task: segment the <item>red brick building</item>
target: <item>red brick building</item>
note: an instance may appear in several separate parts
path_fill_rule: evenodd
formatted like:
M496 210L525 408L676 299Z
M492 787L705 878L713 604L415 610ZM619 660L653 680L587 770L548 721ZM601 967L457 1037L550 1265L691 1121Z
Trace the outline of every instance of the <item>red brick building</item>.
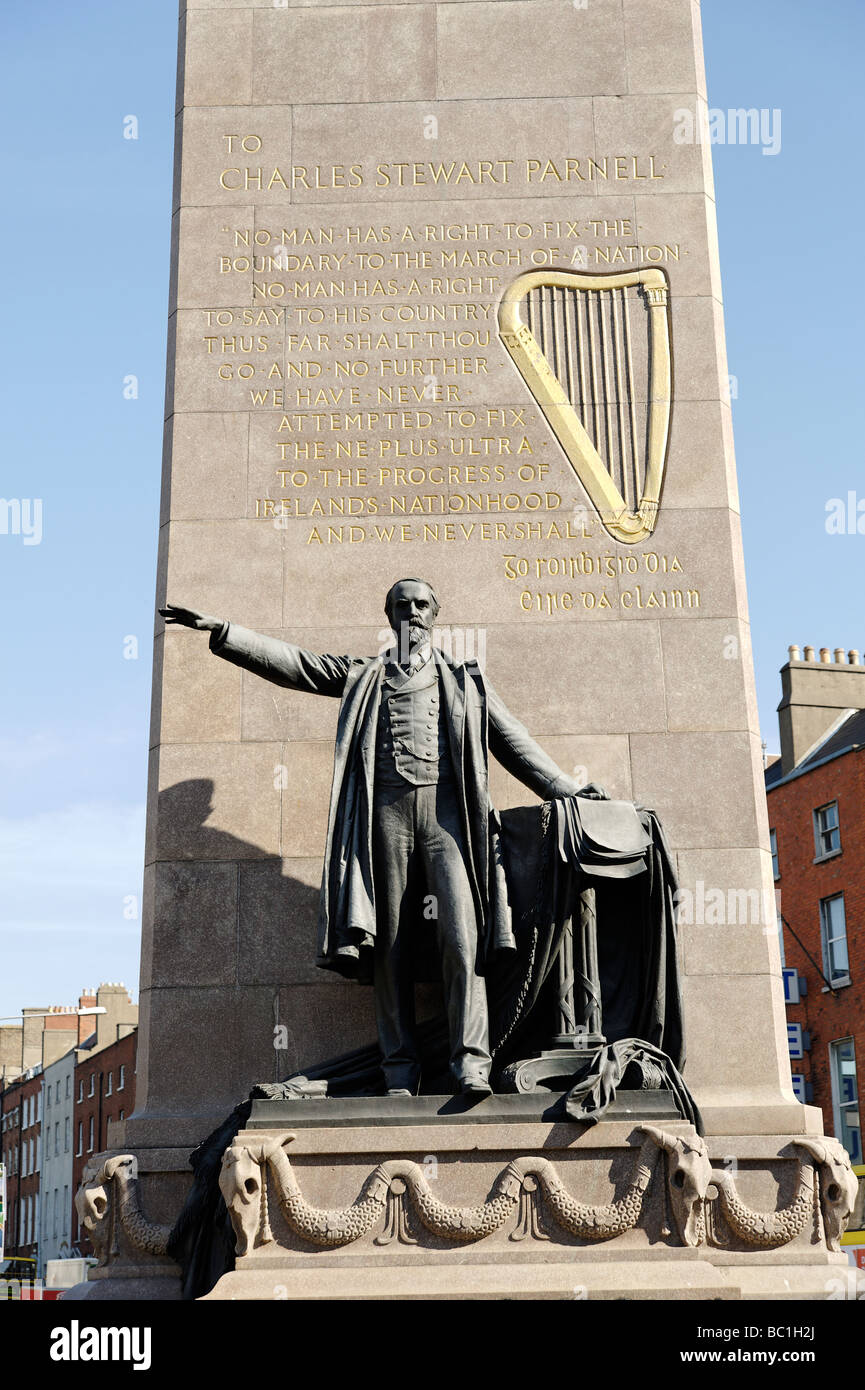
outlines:
M109 1123L126 1118L134 1108L136 1043L138 1010L124 984L110 982L82 992L77 1008L24 1009L21 1024L0 1029L0 1152L7 1174L5 1258L40 1260L40 1230L46 1235L46 1250L54 1237L72 1234L72 1254L94 1253L85 1235L74 1249L79 1230L73 1199L87 1159L109 1146ZM56 1080L48 1081L63 1060L74 1055L73 1090ZM70 1172L52 1172L51 1191L39 1191L43 1169L70 1161ZM40 1222L40 1207L44 1198L46 1216L51 1198L49 1227ZM65 1243L61 1255L70 1251Z
M42 1117L42 1066L37 1066L30 1069L14 1083L4 1086L2 1092L0 1126L0 1144L7 1177L7 1203L4 1257L37 1261L40 1224L40 1176L42 1157L41 1123Z
M137 1028L132 1028L112 1043L100 1048L80 1048L75 1072L73 1115L74 1151L72 1192L77 1192L86 1164L90 1158L110 1147L108 1123L126 1119L134 1110ZM94 1253L86 1231L79 1227L78 1213L72 1212L72 1241L82 1256Z
M782 672L783 698L779 709L782 755L765 770L776 885L780 890L783 962L787 969L788 1027L794 1083L801 1098L822 1107L826 1131L842 1140L855 1166L863 1165L861 1103L865 1095L865 670L856 652L822 650L817 661L812 648L806 647L802 661L795 646Z

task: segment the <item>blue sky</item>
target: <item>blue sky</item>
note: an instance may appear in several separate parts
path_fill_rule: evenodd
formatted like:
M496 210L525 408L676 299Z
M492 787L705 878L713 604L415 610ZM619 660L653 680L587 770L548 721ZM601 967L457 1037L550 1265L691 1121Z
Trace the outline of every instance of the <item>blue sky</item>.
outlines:
M0 225L3 304L0 496L43 498L43 543L0 535L0 608L3 660L0 687L0 1016L30 1005L72 1001L81 986L112 978L137 983L139 923L134 916L141 880L167 298L177 0L123 6L116 0L44 0L38 5L6 5L1 18L5 217ZM777 748L778 671L789 643L865 648L862 612L865 536L826 534L826 502L854 490L864 499L861 250L860 74L865 8L854 0L703 0L710 105L781 109L783 144L774 158L752 145L714 147L730 370L738 380L734 416L761 719L770 750ZM123 119L139 120L139 140L123 139ZM138 398L123 399L124 377L138 378ZM130 636L140 644L137 660L124 658Z

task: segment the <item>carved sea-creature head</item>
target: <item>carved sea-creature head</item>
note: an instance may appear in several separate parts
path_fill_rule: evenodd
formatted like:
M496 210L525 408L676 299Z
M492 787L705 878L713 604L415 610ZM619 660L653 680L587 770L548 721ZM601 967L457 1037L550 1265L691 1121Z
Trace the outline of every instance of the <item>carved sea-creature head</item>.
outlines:
M821 1205L827 1243L830 1249L836 1251L840 1250L840 1238L853 1211L857 1196L858 1182L846 1151L837 1139L830 1137L821 1137L813 1139L798 1139L795 1144L810 1154L818 1167Z
M236 1255L245 1256L253 1249L260 1235L260 1244L273 1239L267 1216L266 1173L263 1164L265 1156L260 1145L254 1147L236 1143L229 1146L223 1155L219 1186L231 1219L236 1238Z
M697 1246L703 1242L705 1233L704 1210L707 1191L712 1177L711 1165L704 1140L698 1135L689 1136L673 1135L651 1126L642 1126L643 1132L653 1139L666 1155L667 1169L667 1193L676 1227L682 1243L687 1246Z
M100 1267L107 1262L109 1238L109 1196L104 1182L94 1178L82 1182L75 1196L75 1206L80 1226L87 1232L97 1256Z
M80 1226L86 1230L97 1255L99 1265L107 1264L111 1234L110 1189L115 1177L137 1178L137 1159L132 1155L114 1155L106 1160L94 1173L94 1166L88 1165L74 1200Z

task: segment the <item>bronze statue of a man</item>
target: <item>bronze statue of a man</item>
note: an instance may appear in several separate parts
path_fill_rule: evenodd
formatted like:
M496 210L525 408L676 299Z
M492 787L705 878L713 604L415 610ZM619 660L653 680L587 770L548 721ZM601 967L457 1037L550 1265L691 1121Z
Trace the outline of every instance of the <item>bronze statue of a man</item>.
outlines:
M319 655L224 621L171 605L161 611L167 622L209 631L212 652L283 687L341 699L321 896L317 965L373 982L383 1072L389 1094L416 1094L420 1081L420 1060L415 1038L413 951L419 887L431 909L444 991L453 1077L460 1092L488 1094L490 1059L484 965L493 951L514 947L505 880L497 839L498 823L488 792L488 753L544 800L574 794L581 788L558 768L503 705L474 660L456 664L430 643L439 604L432 586L420 579L401 579L387 592L385 611L396 642L375 658Z

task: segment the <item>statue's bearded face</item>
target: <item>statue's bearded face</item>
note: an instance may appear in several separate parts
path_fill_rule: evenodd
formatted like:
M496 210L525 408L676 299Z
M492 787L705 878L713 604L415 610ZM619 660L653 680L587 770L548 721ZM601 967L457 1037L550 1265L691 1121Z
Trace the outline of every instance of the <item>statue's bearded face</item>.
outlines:
M396 584L390 594L387 609L387 615L392 629L398 639L401 651L407 645L409 652L428 640L438 611L438 604L430 587L422 581L406 580Z

